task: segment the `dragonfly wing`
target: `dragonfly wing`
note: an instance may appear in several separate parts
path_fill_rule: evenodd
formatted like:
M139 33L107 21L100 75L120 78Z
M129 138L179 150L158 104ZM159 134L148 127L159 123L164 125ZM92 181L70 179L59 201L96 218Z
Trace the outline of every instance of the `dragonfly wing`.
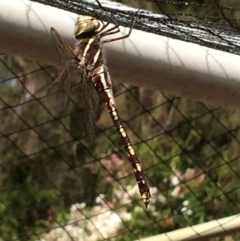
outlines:
M50 30L51 32L52 40L58 52L61 59L62 63L64 66L64 68L60 75L58 79L57 79L49 86L48 93L48 98L50 102L52 107L59 111L63 109L66 106L70 89L71 85L73 84L76 79L77 69L77 65L79 61L72 49L65 41L60 35L55 28L52 27Z
M84 79L83 84L84 102L85 102L84 109L84 123L85 131L87 138L87 139L90 144L94 144L93 143L95 139L95 130L94 132L96 116L99 99L98 94L92 83L93 82L88 81L90 80Z
M78 61L78 59L74 53L73 50L65 41L60 35L55 28L51 27L51 29L50 30L53 43L57 50L61 59L61 61L65 68L69 71L69 67L70 69L72 64L73 65L77 63Z
M73 83L74 76L72 75L64 68L61 73L61 74L58 79L57 79L49 86L48 91L48 100L53 108L58 111L59 111L63 110L66 106L68 98L68 97L70 90L72 81Z

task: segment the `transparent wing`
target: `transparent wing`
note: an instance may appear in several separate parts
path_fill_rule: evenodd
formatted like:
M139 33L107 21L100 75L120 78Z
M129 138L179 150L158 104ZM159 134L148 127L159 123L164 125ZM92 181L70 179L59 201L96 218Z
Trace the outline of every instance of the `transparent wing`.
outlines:
M56 29L52 27L51 30L51 34L53 42L60 56L62 62L64 66L64 68L59 78L53 82L50 86L48 90L48 98L54 108L58 110L62 110L66 106L71 86L75 81L77 74L77 65L79 60L74 53L72 49L64 40L59 34ZM89 80L84 78L83 82L84 106L84 126L86 135L89 142L91 145L95 139L95 133L94 129L95 125L96 113L98 105L99 100L98 95L93 85Z
M84 109L84 123L85 131L87 138L88 142L92 145L95 139L95 131L94 131L96 116L99 99L98 94L92 83L93 82L88 81L90 80L84 79L83 84L84 102L85 102Z
M48 93L48 98L50 103L53 108L59 111L63 109L66 106L71 85L75 80L76 79L78 59L75 55L72 49L64 40L60 35L55 28L52 27L50 30L52 38L53 43L57 50L64 66L64 68L60 75L58 79L57 79L49 86Z
M53 43L57 50L61 59L61 61L65 68L69 71L70 71L71 66L77 63L78 59L74 53L72 48L68 45L60 35L55 28L51 27L51 29L50 30Z
M53 108L58 111L63 110L66 106L70 89L71 85L71 81L72 76L67 72L65 68L64 68L61 73L61 74L58 79L57 79L49 86L48 91L48 100Z

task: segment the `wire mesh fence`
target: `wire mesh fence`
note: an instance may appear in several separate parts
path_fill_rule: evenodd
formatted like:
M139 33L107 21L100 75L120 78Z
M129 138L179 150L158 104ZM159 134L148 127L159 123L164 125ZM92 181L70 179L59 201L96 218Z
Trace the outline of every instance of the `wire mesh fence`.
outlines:
M168 231L239 213L239 113L206 106L201 103L197 103L126 85L115 85L116 99L120 113L144 168L152 194L149 210L145 210L142 206L134 178L114 128L104 106L100 106L97 120L96 143L90 147L85 140L82 122L82 112L78 101L80 93L73 93L71 105L57 117L48 105L46 94L48 86L57 75L57 71L53 68L40 66L34 63L17 58L1 56L1 151L3 155L1 159L1 240L27 240L31 238L47 240L63 240L64 235L74 240L80 236L88 240L107 239L111 238L136 240L141 237Z
M72 91L67 108L60 112L49 104L47 93L48 86L59 76L59 71L53 67L26 60L20 57L1 55L0 62L0 159L1 163L0 228L0 240L62 240L135 240L221 218L239 213L239 168L239 126L240 113L169 95L124 84L114 83L114 92L119 112L144 170L152 196L147 211L141 201L134 176L118 135L103 103L99 105L95 129L96 141L90 146L86 140L83 122L83 94L77 85ZM216 238L210 240L240 240L239 234L230 234L222 238Z
M135 12L137 19L134 28L168 37L198 44L220 50L232 53L239 54L239 12L240 8L237 0L232 0L228 1L224 0L219 1L215 0L200 0L184 1L180 0L176 1L170 0L135 0L123 1L135 7L125 6L112 2L106 1L102 1L104 6L105 11L101 10L95 1L67 0L32 0L32 2L36 2L52 6L79 14L92 15L105 21L110 22L116 21L122 25L129 27Z

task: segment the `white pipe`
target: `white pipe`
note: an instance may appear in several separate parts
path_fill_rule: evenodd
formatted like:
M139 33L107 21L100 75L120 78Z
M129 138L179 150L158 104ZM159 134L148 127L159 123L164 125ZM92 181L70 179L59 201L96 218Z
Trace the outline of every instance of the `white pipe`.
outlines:
M209 240L210 238L217 237L229 234L233 234L233 232L236 232L240 230L240 214L228 217L217 220L212 221L181 229L163 234L158 235L147 238L140 239L137 241L190 241Z
M204 47L194 44L164 37L136 30L134 30L130 38L106 44L105 48L107 57L107 61L113 81L120 81L174 95L188 98L207 103L232 109L240 110L240 70L239 66L240 60L239 56ZM16 54L29 59L55 65L59 65L60 61L55 49L52 44L49 32L49 28L53 26L57 29L65 40L72 45L74 41L73 33L76 15L65 11L25 0L0 0L0 51L9 54ZM122 32L127 33L126 28Z

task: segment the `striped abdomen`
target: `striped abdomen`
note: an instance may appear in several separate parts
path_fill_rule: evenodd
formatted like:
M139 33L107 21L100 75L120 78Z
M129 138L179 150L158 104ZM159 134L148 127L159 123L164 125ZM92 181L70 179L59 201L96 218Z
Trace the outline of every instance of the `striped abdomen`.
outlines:
M150 197L149 187L148 187L137 156L136 155L132 145L128 136L124 128L115 105L112 89L111 80L105 65L101 65L95 69L92 73L92 82L99 93L103 99L106 105L115 126L120 136L125 149L128 155L130 162L132 166L142 199L146 207L147 207L149 203Z

